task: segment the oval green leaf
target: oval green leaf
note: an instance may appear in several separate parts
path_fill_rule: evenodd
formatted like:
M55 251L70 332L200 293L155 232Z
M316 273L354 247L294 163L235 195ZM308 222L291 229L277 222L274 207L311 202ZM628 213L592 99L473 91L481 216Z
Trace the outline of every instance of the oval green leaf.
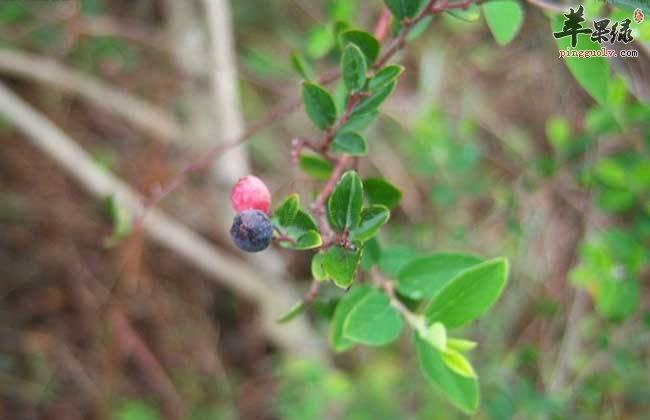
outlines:
M351 92L356 92L360 90L364 87L366 80L367 67L366 60L362 52L358 46L354 44L348 44L345 48L342 55L341 62L343 80L347 90Z
M349 239L354 242L364 242L372 238L377 235L380 229L388 220L390 216L390 212L386 206L376 205L362 210L360 225L350 231Z
M332 143L331 148L333 152L346 153L352 156L365 156L367 153L367 147L366 140L358 134L353 132L342 132L335 137Z
M490 0L481 5L488 26L497 43L502 46L506 45L514 39L522 26L524 15L521 5L515 0Z
M508 271L507 261L503 258L497 258L474 266L461 272L454 278L446 284L444 288L438 292L425 310L425 315L429 323L441 322L449 329L459 327L472 321L484 314L496 301L500 295L506 283Z
M351 251L339 246L334 246L327 249L323 258L323 268L327 274L337 286L344 288L348 288L352 283L355 277L357 268L360 262L361 254L361 250Z
M389 182L379 178L368 178L363 181L364 194L369 204L374 205L383 205L390 209L396 208L401 199L402 194L400 190Z
M367 65L371 65L375 60L379 54L380 46L379 42L374 37L374 36L366 32L358 30L350 30L340 33L342 47L345 46L349 43L352 43L359 47L365 56Z
M361 214L363 191L361 180L355 171L347 171L341 178L335 187L328 201L328 216L333 229L340 231L348 230L359 225Z
M353 288L344 295L337 305L331 322L329 340L331 345L335 351L339 352L344 351L353 346L355 342L344 337L343 332L344 323L352 309L369 293L372 291L372 287L365 285L361 285Z
M303 84L302 93L302 99L308 116L311 120L319 129L324 130L331 126L336 120L337 116L336 107L330 94L321 87L315 84L307 82Z
M344 323L343 331L345 338L357 342L369 345L378 346L385 345L397 339L403 327L403 321L399 312L390 304L390 300L388 296L378 290L373 289L354 306Z
M398 274L397 279L397 288L400 293L410 298L418 300L431 298L459 273L464 270L480 263L481 259L472 255L449 253L440 253L414 259L403 267Z
M302 154L299 159L299 165L302 170L309 175L315 179L320 180L327 180L331 174L333 168L332 164L328 161L320 157L311 155Z

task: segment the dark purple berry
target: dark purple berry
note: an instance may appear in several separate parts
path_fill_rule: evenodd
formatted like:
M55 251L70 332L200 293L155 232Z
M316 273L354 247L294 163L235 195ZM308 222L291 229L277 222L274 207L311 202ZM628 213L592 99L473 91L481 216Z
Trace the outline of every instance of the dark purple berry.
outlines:
M232 238L235 244L241 249L248 252L258 252L267 248L271 242L273 234L273 226L269 218L264 212L257 210L245 210L235 216L230 232Z

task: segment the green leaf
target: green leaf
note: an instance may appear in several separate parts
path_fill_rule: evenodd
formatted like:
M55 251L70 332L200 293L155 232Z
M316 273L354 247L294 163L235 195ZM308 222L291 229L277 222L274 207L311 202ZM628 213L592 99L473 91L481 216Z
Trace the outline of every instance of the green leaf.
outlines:
M328 201L328 216L334 230L341 231L350 229L359 225L361 214L363 191L362 183L356 172L352 171L347 171L340 179L334 189Z
M275 210L274 215L277 224L284 227L289 226L293 221L297 214L300 207L299 196L298 194L290 194L284 201L280 206Z
M447 338L447 346L450 348L463 353L469 351L473 350L477 345L477 343L473 341L461 339L451 338Z
M307 232L312 231L318 231L318 227L312 217L308 213L301 209L298 209L290 225L284 226L286 230L287 235L296 240L301 236Z
M397 20L401 21L407 18L411 18L415 16L419 10L422 2L421 0L384 0L385 4Z
M387 344L397 339L403 327L403 321L399 312L390 304L390 300L388 296L378 290L374 289L357 303L351 311L343 325L344 337L354 341L369 345L379 346Z
M460 272L481 262L482 260L474 256L465 254L441 253L418 258L413 260L403 267L398 274L397 279L397 290L403 295L416 300L431 298L439 291Z
M395 208L400 202L402 195L401 191L396 187L383 179L377 178L368 178L363 181L363 186L366 199L371 205L383 205L390 209Z
M293 67L298 73L300 75L306 80L314 80L314 72L312 68L309 64L299 52L295 51L291 55L291 63Z
M372 92L384 87L389 84L397 80L403 71L405 67L398 65L388 65L380 70L369 80L368 85L368 89Z
M480 18L480 8L475 3L471 3L466 9L451 9L446 11L446 14L463 21L468 22L477 22Z
M461 353L452 349L448 349L442 353L442 358L445 364L452 370L456 373L464 377L473 378L478 378L473 368L465 356Z
M354 109L350 115L353 116L366 113L367 112L375 111L388 97L392 92L396 85L395 81L388 84L374 92L370 96L364 97Z
M348 43L352 43L359 47L359 48L365 56L367 65L371 65L375 60L379 54L380 46L379 42L370 34L366 32L358 30L349 30L341 33L341 44L345 47Z
M524 14L520 4L515 0L492 0L485 3L481 6L488 26L498 44L503 46L509 43L515 38L521 27L523 22Z
M367 147L366 140L358 134L353 132L343 132L338 134L337 134L332 143L331 148L333 152L346 153L352 156L365 156L367 153Z
M381 256L381 248L378 241L376 237L369 240L364 243L362 255L361 264L362 269L366 271L370 271L373 266L378 262Z
M347 90L351 92L356 92L360 90L364 87L366 79L367 66L365 58L359 47L354 44L348 44L344 49L341 60L342 72L342 76Z
M441 353L434 348L426 341L415 334L416 348L421 368L428 379L457 407L463 411L470 414L475 413L478 408L479 402L479 389L477 379L463 376L450 369L445 363L442 358Z
M327 180L331 174L333 168L332 164L328 161L320 157L312 155L301 154L299 158L299 165L302 170L309 175L314 178L318 180Z
M438 292L425 310L428 323L441 322L449 329L462 326L482 315L496 302L506 284L508 269L507 261L503 258L498 258L474 266L461 272L453 279L447 283L443 289Z
M567 57L563 59L574 77L583 88L600 104L605 104L607 100L609 81L609 66L606 57L592 57L588 58L572 57ZM578 36L578 42L577 47L581 50L601 51L601 47L598 43L591 41L589 35L585 36ZM559 14L552 19L552 24L553 32L561 32L563 27L564 18L563 14ZM571 36L557 39L557 44L560 50L565 51L571 47Z
M342 125L338 131L339 134L346 132L361 132L367 128L376 118L378 116L379 112L375 110L361 114L353 115L352 114L346 123Z
M302 99L305 106L306 113L315 125L322 130L324 130L331 126L336 121L337 115L336 108L333 100L330 94L325 90L316 84L305 82L302 89Z
M112 224L112 232L109 238L104 242L108 246L112 246L130 234L132 229L132 218L127 208L119 204L113 193L104 200L104 208Z
M279 317L276 321L277 323L282 324L287 323L295 318L299 315L304 312L305 308L305 304L303 300L293 305L286 313Z
M298 250L306 250L316 248L322 246L322 240L320 234L315 230L310 230L301 235L297 240L295 244L291 248Z
M428 342L435 348L440 351L447 351L447 333L446 329L442 323L437 322L432 324L431 324L424 334L420 333L421 337Z
M390 216L390 212L386 206L376 205L371 207L363 209L361 215L361 221L358 227L355 228L350 231L349 239L354 242L364 242L372 238L377 235L380 229L388 220Z
M312 276L315 280L320 281L325 281L329 278L327 273L323 265L324 261L324 252L320 252L315 254L312 258L311 265L311 270Z
M339 302L336 307L331 323L329 339L330 343L334 350L340 352L346 350L356 344L351 340L345 338L343 334L343 329L344 323L352 309L368 294L373 290L370 286L365 285L361 285L353 288L348 292L347 292Z
M323 267L328 275L336 285L342 288L348 288L352 283L355 277L356 271L360 261L361 254L360 250L353 251L345 249L340 246L333 246L326 250L323 260Z

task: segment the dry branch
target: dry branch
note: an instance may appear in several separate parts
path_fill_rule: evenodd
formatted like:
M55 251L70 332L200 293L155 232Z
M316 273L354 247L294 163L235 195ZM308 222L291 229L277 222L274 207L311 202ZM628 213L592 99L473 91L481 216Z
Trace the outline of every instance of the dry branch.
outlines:
M190 263L209 275L214 282L259 305L264 330L270 340L291 354L327 360L324 343L312 330L305 319L298 319L287 325L276 325L275 319L298 300L298 296L282 282L272 278L268 273L264 278L236 258L223 254L201 236L156 209L150 209L142 227L147 234L160 245L174 252ZM133 214L142 211L142 198L126 184L115 176L100 169L86 152L55 125L8 89L4 84L0 82L0 112L32 140L34 145L64 168L66 172L91 194L99 199L113 194L118 203Z
M21 78L25 78L48 84L64 91L77 95L98 107L117 115L134 125L141 128L158 140L166 142L180 138L181 130L171 114L157 108L143 100L115 87L73 69L64 66L51 59L43 58L14 50L0 49L0 72Z

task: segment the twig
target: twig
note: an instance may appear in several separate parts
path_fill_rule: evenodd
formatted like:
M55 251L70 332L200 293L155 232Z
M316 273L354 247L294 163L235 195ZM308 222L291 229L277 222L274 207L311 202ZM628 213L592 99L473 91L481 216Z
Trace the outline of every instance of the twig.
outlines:
M165 142L179 139L181 134L181 128L175 121L172 115L116 87L108 85L99 80L86 75L76 70L60 65L56 61L13 50L0 49L0 71L18 77L25 78L48 84L64 91L78 95L94 105L120 117L152 135L155 139Z
M231 256L222 253L198 234L172 219L160 211L152 209L142 226L144 231L160 245L174 252L185 260L210 276L211 280L256 303L260 308L263 327L269 339L290 353L329 361L320 337L315 334L305 320L298 320L289 325L279 326L272 320L279 318L282 309L290 306L296 299L296 292L271 278L260 278L257 273ZM102 198L113 195L119 205L132 213L140 212L142 198L122 181L98 167L90 156L56 126L8 89L4 84L0 83L0 112L31 140L36 147L53 159L74 179L85 189L95 197Z

